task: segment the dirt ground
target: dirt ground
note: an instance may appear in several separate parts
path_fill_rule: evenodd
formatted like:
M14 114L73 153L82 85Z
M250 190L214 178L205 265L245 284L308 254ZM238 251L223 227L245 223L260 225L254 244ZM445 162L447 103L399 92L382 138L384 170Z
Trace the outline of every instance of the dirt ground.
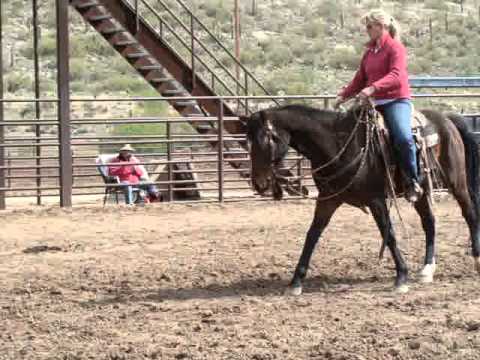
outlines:
M449 199L437 204L438 267L435 284L418 284L415 279L423 254L423 233L413 210L405 203L400 204L411 238L401 237L400 244L406 255L412 275L409 294L399 295L392 291L394 269L389 256L379 264L377 257L380 241L372 218L353 208L343 207L338 211L316 250L303 295L296 298L283 296L283 292L297 261L314 207L314 201L231 203L227 204L161 205L144 208L106 207L77 208L69 212L56 208L12 211L0 214L0 359L369 359L480 359L480 290L469 252L467 231L456 204Z

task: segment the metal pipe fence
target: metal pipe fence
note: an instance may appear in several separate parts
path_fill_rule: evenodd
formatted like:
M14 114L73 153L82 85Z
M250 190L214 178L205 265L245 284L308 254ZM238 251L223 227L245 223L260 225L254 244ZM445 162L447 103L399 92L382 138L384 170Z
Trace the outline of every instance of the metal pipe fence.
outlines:
M73 111L69 111L69 133L62 136L60 120L46 116L41 119L4 119L0 123L0 128L5 129L4 138L0 145L6 155L0 165L0 197L6 201L7 206L35 203L40 204L58 202L63 191L64 200L63 205L91 202L102 202L106 186L98 169L97 157L102 154L116 154L123 144L129 143L136 147L139 164L146 168L152 180L162 193L164 200L175 202L190 200L189 194L198 194L197 201L234 201L246 199L263 199L254 193L250 185L250 160L248 152L242 145L245 141L245 134L229 134L224 131L224 123L231 121L238 121L238 117L224 117L221 111L218 117L137 116L117 118L109 117L81 117ZM334 95L310 96L275 96L276 100L286 103L298 102L307 103L319 108L330 107ZM293 176L299 178L310 171L309 163L293 150L288 153L284 168L291 170ZM248 100L250 109L261 109L269 106L271 97L259 96L225 97L207 97L216 101L223 107L223 103L240 98ZM172 96L151 98L135 98L93 99L73 98L68 102L109 102L113 104L126 101L130 102L165 101L172 100ZM124 126L135 125L142 126L151 124L158 125L162 132L144 134L119 132ZM414 98L431 100L447 98L480 98L480 94L418 94ZM198 134L188 125L194 122L208 122L211 128L207 133ZM17 99L11 102L52 103L58 108L60 99ZM311 176L305 176L299 185L308 187L311 198L317 195ZM476 132L480 127L480 115L469 114L469 127ZM197 100L204 97L182 97L181 100ZM70 151L69 155L59 153L62 147ZM61 181L67 174L71 179L71 183ZM9 99L1 99L1 104L9 105ZM28 131L16 132L25 126L29 127ZM292 194L286 198L300 198ZM122 186L108 184L112 188ZM88 127L85 131L75 132Z

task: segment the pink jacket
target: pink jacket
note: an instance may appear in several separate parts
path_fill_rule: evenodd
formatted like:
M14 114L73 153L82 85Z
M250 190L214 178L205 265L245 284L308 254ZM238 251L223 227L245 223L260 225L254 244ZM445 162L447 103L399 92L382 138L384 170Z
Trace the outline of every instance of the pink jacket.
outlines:
M366 87L372 86L376 89L373 95L374 99L391 99L410 98L411 96L408 78L406 49L398 40L393 39L386 31L380 40L380 45L379 49L375 54L375 42L369 42L361 62L360 67L350 84L338 94L346 99L355 96Z
M140 166L136 165L140 162L136 157L132 156L129 161L120 160L118 156L111 160L109 164L117 164L114 166L108 166L110 176L118 176L121 182L127 182L132 184L136 184L140 182L143 172Z

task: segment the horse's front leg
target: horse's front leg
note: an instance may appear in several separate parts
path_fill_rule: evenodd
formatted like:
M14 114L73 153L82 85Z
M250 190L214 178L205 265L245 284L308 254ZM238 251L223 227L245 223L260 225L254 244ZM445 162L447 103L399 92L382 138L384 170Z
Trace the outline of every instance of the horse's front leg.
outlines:
M436 266L435 259L435 220L431 206L427 194L424 194L420 200L416 202L414 206L421 219L423 228L426 235L426 249L424 265L420 273L420 281L426 283L433 282L433 279Z
M369 206L373 216L381 233L383 240L388 247L394 260L396 268L396 274L395 287L398 292L407 292L408 290L407 282L408 276L408 271L407 266L403 259L397 246L396 240L386 202L384 198L379 198L372 201Z
M318 241L322 233L328 224L333 214L338 207L340 203L332 201L321 202L317 201L316 205L314 218L310 227L307 233L306 240L292 280L286 291L287 294L298 296L302 293L302 281L306 276L310 260L316 244Z

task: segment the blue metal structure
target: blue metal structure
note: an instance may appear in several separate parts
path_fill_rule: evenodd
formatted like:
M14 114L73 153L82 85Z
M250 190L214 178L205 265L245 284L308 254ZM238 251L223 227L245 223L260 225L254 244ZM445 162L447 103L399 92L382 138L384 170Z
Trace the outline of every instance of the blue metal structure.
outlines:
M410 86L413 88L480 88L480 76L468 76L466 77L410 77L409 80Z

